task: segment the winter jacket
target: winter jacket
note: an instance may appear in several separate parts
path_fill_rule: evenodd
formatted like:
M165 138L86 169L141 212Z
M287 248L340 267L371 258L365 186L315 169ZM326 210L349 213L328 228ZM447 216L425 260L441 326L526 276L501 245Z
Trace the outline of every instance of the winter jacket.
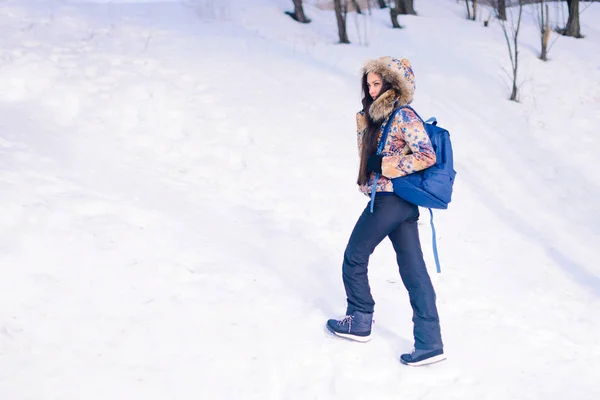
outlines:
M434 164L436 160L435 153L422 122L412 110L402 109L395 117L391 124L386 143L382 151L382 173L377 183L377 192L393 192L392 179L425 169ZM407 59L397 59L390 57L383 57L367 62L363 68L363 73L373 72L381 75L383 79L391 83L393 88L379 95L369 108L368 113L372 120L382 124L378 135L380 140L388 120L394 109L394 103L398 107L412 103L415 90L414 74ZM362 148L362 134L367 126L367 113L363 110L356 114L357 126L358 152L360 156ZM359 187L360 191L366 194L370 194L375 177L374 171L370 177L368 183Z

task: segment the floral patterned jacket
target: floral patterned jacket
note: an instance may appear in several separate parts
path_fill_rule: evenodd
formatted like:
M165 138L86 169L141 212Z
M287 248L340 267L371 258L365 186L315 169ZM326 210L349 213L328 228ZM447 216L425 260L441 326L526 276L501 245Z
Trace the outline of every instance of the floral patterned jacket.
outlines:
M436 160L436 156L423 124L416 114L411 109L401 109L395 116L390 127L385 145L382 151L382 173L378 181L376 191L381 192L393 192L392 179L425 169L434 164ZM357 113L358 149L360 155L362 146L362 133L367 125L365 113L362 111ZM360 191L368 195L371 191L375 177L374 171L370 177L368 183L359 187ZM380 129L379 140L381 140L382 135L389 118L389 115L383 122Z

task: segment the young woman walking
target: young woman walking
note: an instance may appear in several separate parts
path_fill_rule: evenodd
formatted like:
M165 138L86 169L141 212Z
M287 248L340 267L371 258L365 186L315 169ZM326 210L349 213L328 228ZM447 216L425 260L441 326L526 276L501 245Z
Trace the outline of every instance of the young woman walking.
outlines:
M382 57L365 63L362 77L363 109L356 114L360 163L357 181L360 191L370 197L378 173L373 211L367 206L355 225L344 254L342 272L347 298L346 316L340 320L333 319L327 320L327 328L335 335L362 342L370 340L374 304L367 276L369 258L378 244L389 236L396 254L400 275L408 292L413 312L414 334L414 348L412 352L400 355L401 362L413 366L429 364L445 359L436 302L436 296L422 255L417 224L419 216L419 208L395 195L391 179L403 176L427 168L435 163L436 157L423 123L413 110L405 107L395 114L391 122L386 142L380 155L376 152L383 132L396 108L411 104L415 90L414 74L408 60L389 57Z

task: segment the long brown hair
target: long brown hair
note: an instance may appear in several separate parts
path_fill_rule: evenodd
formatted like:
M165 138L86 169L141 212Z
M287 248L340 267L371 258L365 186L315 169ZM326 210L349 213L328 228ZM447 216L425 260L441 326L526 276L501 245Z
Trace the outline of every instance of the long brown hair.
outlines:
M367 170L367 163L369 156L376 152L378 144L379 132L381 127L382 121L374 122L370 115L369 110L374 101L370 94L367 79L367 73L364 73L362 79L362 92L363 96L362 100L363 110L365 114L367 122L367 125L362 134L362 150L360 156L360 164L357 182L360 185L364 185L368 183L369 173ZM380 96L387 91L392 89L392 85L382 77L382 87L380 92Z

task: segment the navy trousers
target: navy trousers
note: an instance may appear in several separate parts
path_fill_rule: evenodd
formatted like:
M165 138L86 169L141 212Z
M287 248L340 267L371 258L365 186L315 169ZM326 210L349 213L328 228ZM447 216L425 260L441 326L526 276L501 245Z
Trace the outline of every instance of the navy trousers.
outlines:
M385 237L389 237L397 256L397 261L401 278L408 291L413 314L415 349L438 349L443 347L436 303L436 295L423 258L417 224L419 213L417 206L407 202L392 193L378 193L375 198L374 210L371 214L368 204L355 226L344 254L343 269L343 280L347 296L348 306L346 314L350 315L355 311L373 313L375 303L371 294L367 273L369 258L377 246Z

